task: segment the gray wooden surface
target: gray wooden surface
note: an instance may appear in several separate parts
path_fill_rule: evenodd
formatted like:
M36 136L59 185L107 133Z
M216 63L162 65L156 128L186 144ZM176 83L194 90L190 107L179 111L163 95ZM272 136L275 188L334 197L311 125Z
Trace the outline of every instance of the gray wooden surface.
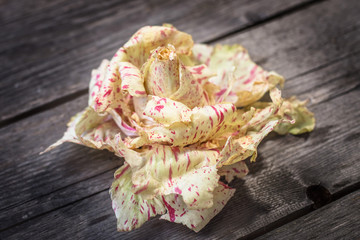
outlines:
M18 115L52 106L74 98L87 92L89 74L93 68L97 68L103 58L111 58L117 49L123 45L138 28L147 25L160 25L166 22L170 22L180 29L192 34L196 41L209 41L235 31L260 22L289 10L300 7L311 1L307 0L269 0L251 1L245 0L237 1L233 0L219 1L192 0L182 1L171 0L129 1L75 1L61 0L51 1L37 0L33 1L18 0L14 1L3 1L0 11L1 16L0 47L0 62L2 69L0 73L0 101L2 105L0 111L1 121L13 118Z
M347 200L347 195L359 188L360 179L359 146L360 128L358 124L360 117L359 69L360 65L359 2L355 0L333 0L329 1L228 1L224 4L208 1L190 1L180 4L171 1L163 5L153 1L142 6L138 1L98 3L88 7L83 1L58 1L31 3L18 1L0 2L2 37L0 47L1 77L2 127L0 131L0 176L2 187L0 191L0 239L45 238L67 239L76 237L90 239L166 239L170 238L223 239L253 238L265 234L276 237L276 228L288 223L300 221L313 213L313 201L305 194L310 186L321 184L329 191L330 199ZM67 143L47 154L39 156L38 153L61 136L67 121L72 115L86 106L86 88L91 68L95 67L103 57L110 57L137 28L145 24L159 24L163 22L171 22L177 27L194 35L195 40L216 43L240 43L248 49L253 59L267 69L276 70L287 78L284 91L285 96L297 95L302 99L311 99L309 107L315 114L318 123L314 132L301 137L271 135L260 145L258 161L250 165L250 173L245 180L237 180L231 185L238 190L224 209L197 235L181 225L153 219L138 230L127 233L116 233L116 220L112 210L108 190L114 170L122 164L122 160L105 151L98 151ZM354 226L346 222L337 226L340 231L345 233ZM143 11L141 19L124 17L130 10L129 16ZM292 239L297 238L296 231L289 231L286 236ZM332 209L333 202L326 209Z
M360 230L359 225L360 217L359 213L360 209L360 191L358 190L324 207L304 216L285 225L258 238L258 240L285 239L293 239L295 237L299 239L359 239L360 235Z

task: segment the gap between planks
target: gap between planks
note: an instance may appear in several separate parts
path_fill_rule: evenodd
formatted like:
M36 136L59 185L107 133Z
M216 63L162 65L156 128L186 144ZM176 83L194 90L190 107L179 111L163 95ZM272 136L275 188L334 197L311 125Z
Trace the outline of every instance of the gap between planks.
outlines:
M330 201L319 208L313 208L314 204L313 204L302 209L300 209L284 217L277 220L277 221L273 222L268 225L257 230L246 236L239 238L239 240L246 239L254 239L272 231L293 221L313 212L324 207L357 191L360 190L360 182L358 182L345 188L333 194L331 194L331 201Z
M231 37L245 31L252 29L256 27L259 27L270 22L299 11L304 10L316 4L321 4L319 3L326 1L324 0L313 0L315 1L310 1L301 3L295 6L285 10L279 12L273 15L254 23L254 24L249 25L242 28L236 29L220 36L219 36L207 41L204 41L205 44L211 44L224 39L227 38Z
M360 200L360 191L355 191L352 193L347 195L347 196L335 201L327 206L298 219L272 231L261 236L256 239L277 239L323 239L358 239L360 232L357 224L359 217L358 213Z

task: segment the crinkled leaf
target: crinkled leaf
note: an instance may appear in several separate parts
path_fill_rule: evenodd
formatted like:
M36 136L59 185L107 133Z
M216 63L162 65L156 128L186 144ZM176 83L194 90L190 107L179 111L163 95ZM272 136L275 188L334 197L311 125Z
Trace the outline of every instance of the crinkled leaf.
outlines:
M191 122L183 122L175 121L169 127L169 123L152 126L143 129L147 136L143 136L143 138L148 138L149 142L154 143L168 143L174 146L184 146L198 142L202 142L224 136L228 133L240 132L245 133L247 129L258 127L266 123L267 120L274 115L282 103L280 91L275 88L270 91L270 95L273 101L274 102L267 107L259 110L251 109L245 113L241 110L237 110L233 104L219 104L211 106L207 106L200 108L194 108L190 113ZM172 112L172 116L182 116L184 111L188 114L187 110L183 108L173 108L170 103L171 108L163 103L168 100L164 99L156 102L155 106L152 107L153 111L151 113L154 115L148 114L146 115L150 117L161 115L164 110L164 116ZM153 120L157 120L160 117L158 117Z
M225 176L225 180L229 183L236 177L237 178L241 178L245 177L248 173L249 171L245 161L240 161L230 165L225 165L218 169L218 174L221 176Z
M225 205L234 194L235 190L230 188L221 182L214 190L213 203L209 208L189 209L182 196L178 194L173 194L157 196L152 199L144 199L141 194L134 193L132 181L132 171L127 163L115 172L114 177L115 179L110 189L110 193L112 201L112 205L117 219L117 225L118 231L129 231L137 228L154 216L163 214L161 218L172 222L181 223L193 230L197 232L201 230Z
M208 67L210 62L210 61L213 50L213 46L208 45L204 44L194 44L192 51L193 55L193 59L195 60L197 64L206 64Z
M111 143L117 134L121 135L120 130L116 124L109 115L99 116L92 108L88 107L83 111L74 116L68 124L68 128L63 137L55 143L46 149L45 152L50 150L60 145L65 142L72 142L84 145L92 148L99 149L107 149L113 152L113 148L111 147L112 143Z
M207 106L200 108L195 108L189 112L186 108L178 104L172 106L170 99L164 99L152 103L155 103L146 115L153 118L160 124L149 127L145 127L143 130L151 143L169 143L175 146L183 146L212 139L220 136L225 133L233 131L234 128L239 128L242 122L238 119L238 115L236 108L233 104L219 104L211 106ZM181 119L186 121L176 121L169 125L170 124L160 117L170 115L172 111L172 118ZM171 103L166 105L163 103ZM188 120L190 115L190 122ZM164 125L160 123L165 123Z
M258 102L252 105L250 109L249 114L251 114L251 118L249 120L245 125L244 128L248 129L252 129L254 131L260 131L264 124L266 124L269 120L270 119L274 118L279 119L276 115L282 105L283 101L281 97L281 91L276 88L274 88L270 90L270 96L272 100L272 102ZM256 108L255 110L251 110L252 107Z
M95 102L94 103L95 99L99 92L106 74L107 68L110 62L107 60L103 60L98 68L99 69L96 69L92 70L90 83L89 86L89 96L88 105L90 106L94 106Z
M119 65L119 69L121 80L121 88L123 91L127 91L132 96L139 97L146 96L146 94L144 86L144 81L138 68L132 64L128 62L120 62Z
M187 206L188 209L196 209L209 208L213 206L213 192L218 184L219 176L215 165L210 166L204 166L188 171L183 175L173 179L174 180L169 179L172 185L169 189L165 190L165 194L174 193L174 192L182 196L184 202Z
M115 179L110 189L110 193L112 201L112 206L116 216L117 220L117 227L118 231L129 231L140 227L143 223L147 221L152 217L158 214L164 214L166 211L165 207L162 201L158 198L150 199L145 200L141 195L132 192L131 169L129 165L125 164L116 171L114 175Z
M113 110L113 109L109 111L110 114L117 125L126 136L135 137L139 136L138 135L138 133L136 129L130 126L125 122L115 108L115 110Z
M155 145L150 148L144 149L140 152L127 149L122 150L122 154L127 162L131 165L133 173L132 181L134 185L134 192L141 195L146 199L150 199L158 195L164 195L174 193L182 195L186 204L190 208L200 208L211 207L212 203L212 193L217 184L218 178L216 166L216 160L218 155L218 151L203 149L199 149L192 147L179 149L180 148L163 145Z
M142 78L134 77L139 75L136 68L140 69L149 57L151 51L159 47L171 44L176 48L176 53L183 55L190 55L193 44L191 36L185 33L179 31L173 27L157 26L147 26L149 27L144 27L137 31L123 47L119 49L110 62L106 73L103 79L101 79L102 84L98 93L94 96L95 100L92 107L99 113L103 113L109 108L113 109L118 108L125 110L127 109L124 99L125 97L121 90L128 85L130 93L138 97L146 94L141 86ZM131 69L121 69L122 74L126 81L123 85L119 69L122 65L129 66L131 63ZM133 80L135 80L131 87L128 83Z
M185 225L196 232L198 232L215 216L219 213L228 201L234 194L235 190L220 182L220 184L215 188L214 193L214 203L211 208L199 209L195 209L191 210L187 208L187 207L182 200L182 198L175 195L171 195L163 197L163 201L165 206L168 210L166 214L162 215L161 218L172 222L181 223Z
M117 62L111 61L107 67L106 73L103 79L98 80L99 84L101 83L100 89L95 96L95 99L92 106L96 112L103 113L109 108L113 108L113 109L117 108L126 109L124 102L125 97L121 90L121 80L119 70L119 66Z
M202 89L202 83L209 77L205 70L203 75L202 71L205 65L197 67L187 67L179 60L174 47L171 45L166 47L160 47L153 51L150 59L146 62L142 68L142 73L144 77L146 91L150 95L155 95L161 97L167 97L180 102L186 105L190 108L197 106L203 106L209 104L209 98L207 93ZM197 68L197 71L193 70Z
M295 135L300 134L307 132L311 132L315 126L315 121L314 114L308 110L305 105L308 102L304 101L300 101L294 97L284 101L278 113L282 118L295 121L295 124L289 121L280 123L275 129L276 133L283 134L290 133Z
M182 102L190 108L199 107L210 104L210 100L209 99L208 94L202 87L202 82L197 81L196 77L194 77L193 73L184 65L180 62L179 71L179 77L180 85L176 92L169 97L174 100Z
M173 27L161 26L147 26L138 30L123 47L131 63L140 68L146 61L149 57L151 51L159 47L169 46L167 45L170 44L174 46L177 54L190 55L193 42L191 35L185 33L180 31Z
M201 84L203 84L211 77L213 77L217 74L215 74L204 64L200 64L202 65L192 66L186 66L186 67L191 73L195 81L196 81Z
M107 149L113 151L112 147L110 145L111 141L114 139L115 135L120 134L120 130L116 124L109 115L99 116L92 108L88 107L81 116L74 124L75 129L75 133L78 139L85 145L93 148L100 149Z
M199 61L207 61L201 63L206 63L213 72L217 73L217 76L210 78L211 82L217 85L221 88L216 94L218 101L228 101L233 102L237 106L246 106L260 99L266 92L279 84L283 85L284 79L276 73L264 71L261 67L252 62L246 50L239 45L217 45L212 48L200 46L195 46L194 49L196 49L195 56ZM207 59L210 54L210 60Z
M144 77L145 85L146 90L149 95L153 95L161 97L168 97L172 95L178 89L180 85L179 78L179 59L177 56L175 48L171 45L166 47L160 47L154 50L151 56L148 61L144 64L142 68L142 72Z
M143 112L143 116L144 115L151 118L157 122L165 126L169 126L176 122L190 122L191 113L192 113L190 108L180 102L174 101L168 98L163 98L156 96L152 96L151 100L148 101L146 106Z
M278 124L280 120L271 120L258 132L250 132L245 136L237 138L229 137L223 149L220 153L218 167L225 165L230 165L243 160L251 156L251 161L255 161L257 154L257 147L265 136L274 129L274 127Z
M124 148L123 155L126 161L130 160L131 164L132 178L132 186L131 190L134 196L146 201L149 199L153 200L161 198L167 211L167 213L161 217L174 222L181 222L197 232L208 223L207 222L219 212L233 194L234 191L223 184L218 184L218 177L215 163L219 152L205 149L187 148L183 149L161 145L154 145L153 148L138 152ZM146 218L144 211L136 214L142 216L141 224ZM117 175L123 175L119 170ZM113 183L113 190L116 186Z

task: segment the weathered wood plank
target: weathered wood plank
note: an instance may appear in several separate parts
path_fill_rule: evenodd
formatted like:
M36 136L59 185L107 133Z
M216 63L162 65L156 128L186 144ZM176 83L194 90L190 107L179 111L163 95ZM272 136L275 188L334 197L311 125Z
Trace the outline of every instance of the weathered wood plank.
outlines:
M41 188L40 192L33 192L31 188L27 189L29 185L34 186L37 190L36 184L43 179L33 178L32 174L27 174L29 178L23 177L24 183L15 183L16 179L12 180L8 178L8 181L14 182L15 187L9 190L4 191L2 195L4 198L2 204L8 204L5 200L9 200L9 204L19 201L15 206L11 205L2 211L2 217L0 217L0 222L4 222L1 227L3 229L19 222L67 204L107 188L111 184L113 169L92 179L65 187L61 184L69 184L68 180L82 181L71 175L67 179L63 179L58 186L53 183L59 184L59 180L51 176L44 184L51 186L50 188ZM356 66L352 63L359 63L360 54L354 56L332 64L320 70L304 75L299 78L300 82L306 85L306 87L299 85L297 81L293 80L288 82L289 85L294 85L294 91L305 92L300 96L304 99L312 96L312 104L326 101L338 95L346 92L357 84L356 78L359 77L355 74L348 74L348 77L342 78L345 71L338 71L338 69L346 69L350 72L360 71L360 64L357 64L357 68L351 68L348 66ZM77 151L81 158L77 167L80 172L85 160L90 162L94 158L93 151L87 152L85 148L80 147ZM39 157L35 155L30 156L31 161L44 161L44 166L48 160L61 166L57 168L63 168L58 161L55 154L50 156L50 159L42 159L34 160ZM345 87L340 88L335 84L340 76ZM68 103L74 106L63 108L55 112L61 112L68 108L80 107L76 103ZM62 151L67 152L73 145L67 143ZM86 171L85 176L98 173L99 172ZM320 81L323 83L321 89L315 90ZM16 199L19 194L18 188L22 189L21 194L22 198ZM65 121L66 115L57 121ZM45 194L43 197L37 197L38 194ZM45 193L52 190L56 191L49 194ZM106 162L111 164L107 167L112 168L112 162ZM41 137L42 132L39 132L37 136ZM65 173L57 173L60 177ZM45 117L38 118L47 121ZM29 125L28 121L23 126ZM42 128L43 123L38 126ZM34 133L31 133L27 136L31 136ZM54 112L52 116L57 116ZM58 128L61 133L62 128ZM38 132L38 128L33 131ZM101 154L107 155L103 151ZM82 100L79 104L83 104ZM30 137L28 140L32 142ZM41 168L41 163L38 168ZM25 203L21 204L23 200Z
M64 123L69 116L71 111L75 112L81 109L81 106L85 106L85 98L81 98L83 102L66 104L50 112L44 113L3 129L1 136L8 133L2 142L9 141L13 149L10 156L12 161L5 162L4 166L15 169L20 162L25 162L22 166L30 166L35 169L30 170L26 168L16 169L23 174L24 182L18 182L15 176L8 181L9 177L9 172L5 173L1 178L8 183L13 183L0 196L7 194L14 196L18 195L18 203L30 197L35 198L39 195L48 193L51 189L55 189L63 187L71 183L71 181L79 181L83 178L98 174L105 170L105 165L111 169L117 165L116 161L107 161L107 163L101 162L102 171L98 171L95 166L99 164L98 160L90 160L85 156L90 156L94 153L79 147L75 151L75 153L71 153L76 146L71 145L66 145L49 157L44 159L39 159L36 153L41 150L49 143L53 141L59 136L63 130L58 127L60 123ZM356 144L357 128L351 129L354 119L356 119L355 113L351 111L356 105L356 101L346 99L342 102L338 102L334 105L319 105L323 106L315 110L321 117L326 116L325 120L332 118L332 114L325 114L328 109L332 111L334 107L340 108L342 112L333 112L337 116L335 120L341 122L342 120L350 122L348 126L344 126L340 124L329 127L323 117L318 122L323 122L318 131L310 135L310 139L315 134L321 135L314 140L305 145L306 141L302 144L298 144L299 138L288 136L283 140L269 141L275 143L272 145L265 144L260 148L263 148L262 154L265 160L268 158L267 151L272 160L266 161L265 166L263 160L251 166L255 175L256 170L263 169L263 171L274 171L274 166L280 166L285 167L281 164L289 164L289 162L283 163L280 159L286 159L295 152L298 152L305 148L315 151L311 154L316 154L319 148L323 148L325 154L331 161L335 161L336 157L340 158L344 151L354 149L354 144ZM301 75L288 82L288 85L293 84L294 89L288 89L292 93L304 92L303 96L309 96L308 90L311 92L314 103L321 103L346 92L357 86L358 82L358 77L357 73L359 69L359 63L356 53L354 56L337 61L336 55L345 50L341 48L334 48L327 52L333 64L328 66L329 63L325 57L323 57L324 52L320 49L315 49L312 51L305 51L299 48L292 53L303 57L298 57L300 60L299 65L306 65L308 61L307 68L303 67L297 72L295 70L291 76ZM309 204L299 201L303 195L304 188L307 184L311 184L318 181L317 178L320 173L312 171L307 175L305 169L302 173L304 177L310 176L314 179L307 179L305 184L303 178L300 183L292 181L296 183L294 188L291 187L293 183L289 183L287 191L285 187L281 190L286 193L296 192L295 196L288 196L288 198L280 200L274 202L274 205L267 205L266 193L262 192L262 204L271 209L273 208L280 211L271 214L279 218L286 216L286 214ZM277 38L277 34L282 31L286 32L289 34L294 34L294 39L283 40L283 44L293 44L299 37L299 33L293 30L291 26L287 26L285 22L296 22L301 26L307 26L307 31L311 30L316 32L317 28L322 29L322 25L313 24L314 20L317 19L316 15L312 17L308 15L306 19L301 17L303 13L309 11L316 12L318 8L329 5L323 4L287 17L281 20L282 24L277 21L266 25L264 27L271 25L273 30L273 34L269 34L267 39L262 40L265 45L273 38ZM332 173L325 174L324 178L329 183L327 186L330 190L333 185L332 191L336 191L350 184L354 181L354 177L359 168L356 165L353 170L349 170L350 174L348 179L342 179L341 174L332 184L331 177ZM328 136L325 136L325 140L327 141L340 132L340 141L343 141L344 133L349 135L345 137L351 139L348 145L341 144L342 151L332 156L333 150L327 144L327 142L316 146L311 146L315 143L317 144L322 141L324 137L328 132L332 133ZM261 214L255 210L266 212L267 208L263 209L259 204L250 209L247 205L243 205L247 201L243 202L239 201L231 208L238 208L237 203L247 208L243 210L249 215L253 212L257 219L261 218ZM259 223L255 221L255 226L246 225L247 231L243 230L240 232L246 234L267 224L276 217L268 217L266 221ZM273 160L273 154L270 149L276 149L276 145L281 145L291 147L291 150L287 151ZM22 131L28 127L30 131L23 133L23 142L16 144L17 142L14 136L18 136L17 132ZM334 18L340 18L343 12L334 11L325 16L328 20ZM76 155L79 164L74 164L76 171L69 174L69 165L73 164L73 160L70 159ZM43 171L44 177L43 179L39 176L32 181L31 171L38 172ZM266 183L268 177L272 179L281 174L275 170L275 173L266 175L262 182ZM339 20L332 27L333 31L343 28L344 23ZM261 33L262 29L258 28L243 34L250 36L252 35L257 36L256 32ZM89 163L89 172L83 173L85 175L78 176L84 168L85 162ZM32 137L37 136L43 141L40 142L41 146L37 146ZM57 168L59 163L61 170L56 173L61 176L54 176L51 171ZM285 202L287 207L286 210L275 208ZM330 170L339 169L343 170L341 165L333 165ZM55 164L53 168L43 169L42 164L45 165ZM271 61L277 61L282 62L278 59L270 58L266 64L271 65ZM45 131L55 131L48 137L44 137ZM282 176L278 182L285 181L290 181L286 177ZM279 72L287 71L287 66L283 65ZM286 54L283 54L278 57L288 60ZM345 112L342 108L346 108L349 103L350 110ZM55 156L59 152L63 152L63 159L59 156ZM354 157L354 152L350 152L350 162ZM242 189L242 182L237 184L237 189ZM321 169L325 166L318 164L318 168L322 175ZM355 13L342 8L342 11L347 11L349 15ZM347 17L344 21L349 24L351 17ZM334 9L339 2L331 2ZM53 125L48 127L48 119L53 122ZM315 43L309 42L310 46L306 45L305 47L310 48ZM257 186L255 181L250 187L251 192L253 188L253 185ZM42 124L41 127L34 128L35 124ZM12 203L14 199L10 198L8 200L8 204ZM340 42L346 43L346 39L339 39ZM291 175L293 170L287 170L288 175ZM92 219L96 218L94 214L88 217ZM310 71L308 75L302 75L300 74ZM270 53L264 51L263 57ZM21 149L22 153L16 152L16 149ZM55 119L56 114L60 115L59 119ZM233 237L240 236L238 231ZM341 118L343 114L350 118ZM261 60L261 54L256 57ZM315 67L318 71L311 71ZM255 198L252 202L255 202L259 199ZM288 201L292 201L290 208ZM317 67L323 65L326 66L322 68ZM39 165L33 164L40 161ZM268 45L268 49L271 50L270 45ZM223 218L228 215L221 215ZM32 189L28 187L34 185ZM71 178L70 181L65 178ZM270 187L267 184L265 188ZM327 128L331 129L326 132ZM105 153L101 152L100 156ZM25 182L27 178L29 182ZM229 216L233 216L232 212ZM318 63L315 66L314 62ZM77 155L84 155L83 157ZM310 173L314 174L313 177ZM51 187L55 184L54 188ZM354 97L356 100L356 94ZM350 166L346 166L348 169ZM269 202L271 202L271 196ZM32 194L35 189L36 191ZM68 146L70 150L67 149Z
M32 199L30 198L23 203L8 207L8 208L1 210L1 216L0 218L1 226L0 230L5 229L15 224L32 218L54 210L55 209L68 205L103 191L111 185L115 168L105 172L80 181L59 189L57 189L45 195Z
M87 97L83 96L72 103L66 104L37 116L22 121L10 128L5 128L0 130L0 138L3 145L0 150L1 159L0 164L1 171L0 176L6 187L0 189L0 202L1 209L37 197L68 185L85 179L91 176L99 174L122 164L121 160L113 154L109 152L95 150L72 144L65 144L64 147L57 149L48 154L39 156L39 152L63 134L64 127L59 127L59 124L64 125L72 115L81 110L81 106L86 106Z
M107 189L100 193L18 225L0 233L1 238L17 239L23 237L66 239L71 236L94 239L100 237L110 239L116 238L129 239L169 239L208 239L235 239L248 235L270 223L285 217L289 214L308 207L313 203L306 198L305 192L308 185L320 182L330 189L331 193L335 193L352 183L358 180L360 165L357 158L357 150L360 143L354 138L348 140L349 136L359 133L360 129L357 123L358 113L354 118L350 117L355 108L355 104L360 100L359 89L333 99L313 106L314 111L322 114L318 117L319 125L315 131L306 139L290 136L274 140L266 141L260 149L260 158L258 162L250 165L251 174L245 180L237 180L230 185L238 190L220 214L215 217L200 233L196 234L183 226L164 221L152 220L138 230L127 233L116 233L115 228L116 219L113 215ZM341 123L342 118L352 130L347 134L342 132ZM341 106L346 101L351 107L338 110L332 108L332 106ZM346 172L346 175L333 174L337 171ZM329 155L328 151L335 148L337 149ZM332 125L331 131L323 130ZM289 151L296 154L283 154ZM322 112L322 108L328 110Z
M10 118L45 104L86 89L88 85L90 71L99 65L102 59L111 57L120 46L139 28L145 25L158 25L164 22L171 22L180 29L191 33L196 41L206 41L215 38L239 28L245 27L289 9L311 1L307 0L299 0L289 1L283 0L235 1L231 0L223 1L180 1L170 0L165 2L160 0L142 1L73 1L58 0L54 1L10 1L3 3L0 9L1 22L0 41L0 101L2 105L0 111L1 121Z
M328 205L292 222L281 227L262 236L257 239L300 239L357 239L360 235L359 223L360 219L359 211L360 207L360 191L358 190Z
M285 17L272 23L259 26L243 34L239 34L222 41L222 43L240 43L250 51L252 57L260 64L266 68L277 71L283 75L289 80L300 73L304 73L328 64L360 50L360 40L359 36L360 28L360 19L355 13L360 7L360 1L352 1L345 3L337 1L321 3L321 7L312 7L311 9L303 11L295 17Z

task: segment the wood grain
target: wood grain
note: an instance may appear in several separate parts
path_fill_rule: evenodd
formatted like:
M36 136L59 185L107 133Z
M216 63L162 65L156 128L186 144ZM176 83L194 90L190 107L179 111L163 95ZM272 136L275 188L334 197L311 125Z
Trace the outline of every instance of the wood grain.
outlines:
M182 239L186 238L203 239L235 239L246 236L271 223L310 206L312 202L306 198L305 192L307 187L320 182L329 189L332 194L340 191L358 180L360 165L357 158L357 150L360 144L355 138L349 141L348 136L359 134L360 128L357 124L358 113L352 120L350 114L355 108L343 108L340 112L331 107L335 105L341 106L345 101L353 107L360 100L359 89L328 101L313 106L314 111L322 114L318 118L319 125L316 130L306 139L288 135L282 138L267 140L260 148L260 156L257 162L250 165L250 174L245 180L237 180L230 185L238 190L224 209L197 235L181 225L154 219L147 223L138 230L127 233L116 233L115 228L116 219L113 214L107 188L88 197L59 208L46 214L24 222L0 233L0 238L17 239L23 237L64 239L74 236L84 238L105 238L144 239L148 238L163 239ZM344 119L352 130L342 134L341 120L344 116L350 116ZM84 188L91 187L91 180L83 183ZM334 172L341 171L347 174L334 174ZM331 130L325 131L329 126L333 126ZM337 148L333 153L328 150ZM325 112L321 112L321 109L329 109ZM74 194L72 189L68 194ZM66 198L67 194L62 197Z
M359 56L356 44L359 40L356 1L352 1L349 5L343 6L339 0L320 4L230 38L225 41L235 43L242 42L254 55L256 60L270 69L274 69L290 78L285 89L285 95L297 94L302 98L311 97L311 110L315 112L318 123L316 130L305 138L289 136L269 139L260 146L260 157L257 163L250 165L251 173L245 181L239 180L232 185L239 190L226 208L197 236L182 226L155 220L143 226L140 230L125 234L115 233L115 220L112 212L106 187L112 179L106 179L112 169L122 163L109 153L91 150L78 146L67 144L47 155L37 156L37 153L60 136L63 131L59 126L64 124L70 116L86 105L85 97L16 123L0 130L0 140L5 143L5 147L1 148L1 168L6 170L1 173L1 179L8 185L0 190L1 223L9 223L4 227L19 224L1 233L0 236L16 238L26 235L46 238L55 233L59 239L71 236L94 237L97 236L115 238L144 237L151 230L158 233L158 237L172 237L180 239L184 237L233 239L250 234L274 222L311 205L305 194L306 186L321 183L334 194L359 181L360 168L357 158L359 132L357 104L359 100ZM334 42L328 41L329 36L310 41L317 34L339 34ZM339 19L331 25L323 25L333 19ZM21 224L24 216L31 220ZM59 198L55 203L46 199ZM78 228L73 227L75 222L80 224ZM346 34L348 28L353 30ZM58 210L49 213L53 208ZM288 34L293 38L285 38ZM320 20L318 13L322 13Z
M360 208L360 191L358 190L330 204L307 215L268 233L256 239L259 240L264 239L275 239L279 240L284 239L357 239L360 235L360 230L358 224L360 220L359 210Z
M79 181L84 180L91 176L97 175L121 165L123 161L109 152L96 150L73 144L65 144L64 146L44 155L38 155L43 149L61 136L65 126L64 125L72 115L79 111L81 107L86 105L86 97L84 96L76 101L66 104L47 112L27 119L16 124L10 128L1 129L1 142L5 144L0 150L1 161L0 166L4 170L0 172L1 181L7 184L6 187L0 189L0 202L1 209L11 206L16 206L19 202L23 202L38 197Z
M118 48L123 45L136 30L145 25L160 25L165 22L170 22L180 29L188 32L193 35L196 41L207 41L237 29L245 27L307 2L313 2L308 0L267 0L253 1L243 0L211 1L207 0L191 1L160 0L142 1L67 1L63 0L49 1L10 1L3 3L0 9L1 22L0 41L0 101L2 105L0 112L0 120L5 120L60 99L65 102L66 96L77 93L83 94L88 85L91 69L97 68L103 58L111 58Z

